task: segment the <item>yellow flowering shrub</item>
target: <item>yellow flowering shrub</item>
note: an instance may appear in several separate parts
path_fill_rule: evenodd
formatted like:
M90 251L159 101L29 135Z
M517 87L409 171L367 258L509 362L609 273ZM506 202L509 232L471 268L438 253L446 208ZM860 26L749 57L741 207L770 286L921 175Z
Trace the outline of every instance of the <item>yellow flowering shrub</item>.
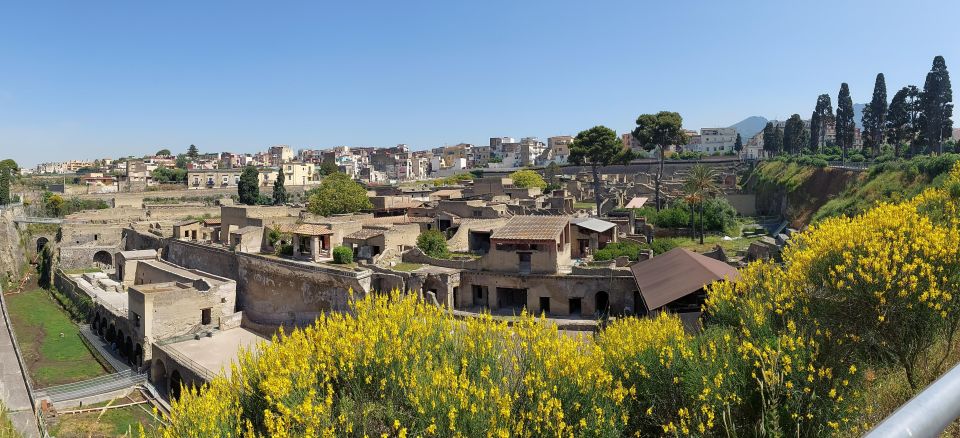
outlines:
M560 334L556 329L526 314L511 326L488 318L458 320L414 297L395 294L356 300L350 314L332 314L318 320L313 326L276 337L276 342L242 354L230 378L218 378L199 393L192 392L173 404L170 426L162 431L164 437L255 436L519 436L617 436L625 419L619 416L624 390L617 387L597 357L596 348Z

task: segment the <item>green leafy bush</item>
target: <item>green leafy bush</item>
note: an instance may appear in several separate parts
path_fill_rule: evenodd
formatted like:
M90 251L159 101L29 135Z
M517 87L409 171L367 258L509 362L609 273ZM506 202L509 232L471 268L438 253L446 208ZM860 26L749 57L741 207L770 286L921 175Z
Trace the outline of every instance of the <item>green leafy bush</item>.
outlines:
M437 230L429 230L420 234L417 240L417 247L427 255L436 258L445 258L449 257L449 252L445 235Z
M337 264L349 264L353 262L353 252L351 248L344 246L339 246L334 249L332 254L333 256L333 262ZM292 246L291 248L291 254L292 252Z
M632 241L621 241L607 244L603 249L599 249L594 255L594 260L601 261L613 260L622 256L627 256L630 260L635 261L639 258L640 251L644 249L640 244Z

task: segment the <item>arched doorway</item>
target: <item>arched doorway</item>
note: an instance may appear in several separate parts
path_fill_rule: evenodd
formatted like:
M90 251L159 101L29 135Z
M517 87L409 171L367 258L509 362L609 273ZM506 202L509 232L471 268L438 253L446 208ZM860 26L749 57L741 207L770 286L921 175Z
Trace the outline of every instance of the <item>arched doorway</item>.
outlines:
M109 252L105 251L97 251L94 255L93 261L103 266L112 266L113 264L112 256Z
M116 350L119 355L124 358L128 357L125 355L124 344L125 335L123 331L119 330L115 339L116 341Z
M137 343L134 350L133 361L134 364L138 369L143 366L143 354L144 352L141 344Z
M95 313L93 320L91 322L91 329L92 329L95 334L96 332L97 334L99 325L100 317L99 313Z
M163 361L159 359L154 359L150 368L150 381L158 390L162 391L167 388L166 383L167 378L166 373L167 373L165 365Z
M36 246L36 253L37 251L38 255L49 242L49 239L45 237L40 237L37 239Z
M106 339L108 343L113 343L116 338L116 330L115 326L111 323L108 328L106 334Z
M102 337L104 337L106 332L107 325L107 321L105 317L101 317L100 323L98 329L98 334Z
M123 349L123 356L128 359L131 364L133 363L133 344L131 339L128 335L125 339Z
M170 380L169 394L171 400L179 400L181 393L183 384L183 380L178 370L174 370L171 375Z
M607 315L609 312L609 296L607 292L603 291L598 291L595 296L596 312L597 315Z

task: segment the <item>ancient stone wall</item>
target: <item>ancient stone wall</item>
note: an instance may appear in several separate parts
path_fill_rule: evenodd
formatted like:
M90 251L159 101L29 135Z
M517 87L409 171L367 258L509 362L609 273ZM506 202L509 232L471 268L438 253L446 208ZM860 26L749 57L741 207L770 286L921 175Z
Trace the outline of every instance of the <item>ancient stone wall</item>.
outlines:
M351 288L355 297L361 297L370 291L371 271L363 269L355 271L323 266L311 265L251 254L238 253L239 281L238 309L244 311L244 318L260 323L295 321L312 321L321 314L328 311L345 311L349 309L350 292Z
M549 315L566 316L571 314L571 299L578 299L581 307L579 317L592 318L599 315L597 303L603 293L606 294L609 312L615 314L624 312L628 308L634 311L639 308L635 301L638 295L635 279L631 276L530 275L526 276L473 271L465 271L460 274L460 284L455 302L457 307L462 309L478 307L501 311L498 301L498 288L521 290L526 290L526 310L536 314L546 310L541 305L540 297L549 298ZM475 286L481 288L480 300L477 299Z
M194 242L175 240L169 240L163 255L164 259L179 266L190 269L194 269L214 275L231 279L239 279L237 258L235 254L225 249Z
M0 278L12 280L20 274L19 269L26 261L24 257L24 251L21 245L20 235L13 220L15 216L22 213L22 207L20 204L0 207Z

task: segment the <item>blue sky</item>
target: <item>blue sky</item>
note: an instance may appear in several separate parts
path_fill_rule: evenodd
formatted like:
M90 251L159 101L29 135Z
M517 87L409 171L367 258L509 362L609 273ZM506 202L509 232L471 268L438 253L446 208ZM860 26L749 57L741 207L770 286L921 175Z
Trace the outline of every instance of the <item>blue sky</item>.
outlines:
M869 101L876 72L885 72L890 97L903 84L921 85L934 55L944 55L949 68L960 73L960 35L954 19L960 12L959 1L683 1L401 1L283 2L201 1L129 2L85 1L3 2L0 6L0 157L14 157L20 164L150 153L164 147L180 153L192 142L205 151L255 152L273 144L321 148L344 144L383 146L405 143L420 149L461 142L485 144L490 136L540 136L572 134L597 124L628 131L638 114L668 109L681 112L687 128L726 126L753 114L782 119L795 112L808 117L820 92L835 96L842 81L849 82L855 103Z

